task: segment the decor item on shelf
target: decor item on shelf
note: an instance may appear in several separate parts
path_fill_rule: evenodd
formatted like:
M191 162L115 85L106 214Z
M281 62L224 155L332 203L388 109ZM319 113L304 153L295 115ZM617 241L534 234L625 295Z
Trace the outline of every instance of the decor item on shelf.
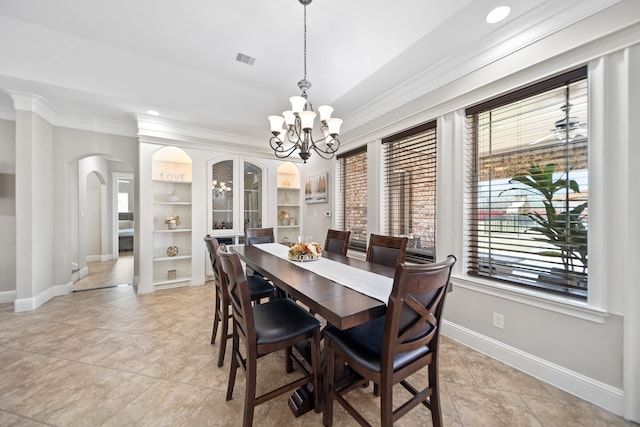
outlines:
M173 245L171 246L169 246L166 251L167 255L171 257L176 256L179 252L179 250L177 246Z
M291 216L289 212L285 211L280 211L279 216L280 221L283 226L289 225L289 219Z
M333 110L332 106L325 105L318 107L321 124L319 129L323 136L319 139L313 137L313 130L316 114L311 103L308 99L308 91L312 84L307 79L307 19L306 8L313 0L298 0L304 7L304 78L298 82L298 86L301 91L301 96L294 96L290 98L292 107L291 111L284 111L282 116L269 116L272 136L269 141L271 147L278 158L287 158L297 150L304 163L311 155L311 148L321 157L325 159L333 158L340 145L338 137L343 120L330 117Z
M300 261L300 262L316 260L320 258L322 254L322 246L317 242L312 242L308 243L299 243L294 245L289 249L288 254L288 258L293 261Z
M174 193L176 192L173 192L168 195L167 200L170 202L177 202L180 200L180 196L176 194Z
M290 200L287 193L285 192L282 200L282 204L284 205L288 205L290 202Z
M295 226L295 218L290 218L289 221L289 225L291 226Z
M168 280L175 280L177 276L176 274L176 270L168 270Z
M180 226L180 217L177 215L170 215L166 217L164 221L167 225L168 229L173 230L171 229L176 229L179 224Z
M222 196L231 195L232 191L232 187L228 185L225 181L219 181L215 179L213 180L212 181L212 188L214 196L214 197L218 197Z

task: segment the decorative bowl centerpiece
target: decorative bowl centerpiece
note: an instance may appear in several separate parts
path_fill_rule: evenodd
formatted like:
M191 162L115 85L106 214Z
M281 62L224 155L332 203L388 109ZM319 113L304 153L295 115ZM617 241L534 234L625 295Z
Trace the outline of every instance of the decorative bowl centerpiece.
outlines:
M300 262L316 260L320 258L322 253L322 246L317 242L312 242L308 243L299 243L294 245L289 249L288 254L288 258L293 261L298 261Z

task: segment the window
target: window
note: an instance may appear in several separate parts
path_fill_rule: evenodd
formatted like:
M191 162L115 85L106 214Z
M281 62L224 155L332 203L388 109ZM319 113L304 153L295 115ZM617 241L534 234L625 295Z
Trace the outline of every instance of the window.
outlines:
M410 239L407 248L407 260L414 261L435 260L436 152L436 121L428 123L383 139L382 142L386 152L385 159L386 182L384 198L387 212L387 229L390 234L396 236L406 236Z
M469 274L496 279L583 298L587 296L588 250L587 245L588 215L588 145L587 122L588 118L587 69L584 67L469 108L467 112L471 161L467 211L469 215Z
M367 242L367 150L365 145L363 147L337 156L338 160L338 176L342 199L339 204L341 211L338 217L338 222L337 226L342 229L351 231L350 240L350 248L361 250L365 250Z

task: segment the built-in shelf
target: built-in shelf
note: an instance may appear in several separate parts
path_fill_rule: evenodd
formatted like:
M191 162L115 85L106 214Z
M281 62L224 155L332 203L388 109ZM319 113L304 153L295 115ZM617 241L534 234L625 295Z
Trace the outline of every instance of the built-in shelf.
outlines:
M277 197L276 204L277 214L276 237L276 241L283 243L295 242L300 234L302 220L301 216L302 212L300 204L300 181L299 172L296 166L290 162L285 162L278 168L277 177ZM292 225L282 223L282 215L285 211L290 218L294 218L296 224Z
M178 260L191 259L191 255L178 255L171 257L167 256L159 257L154 257L154 262L157 261L161 262L162 261L174 261Z
M153 282L154 289L166 289L182 286L190 286L192 277L192 249L191 245L192 237L192 201L191 164L177 163L154 160L153 178L162 177L158 179L153 179ZM168 216L180 216L180 223L176 229L168 229L164 219ZM167 249L175 245L178 249L178 254L174 256L167 256ZM176 176L185 177L185 180L174 180L161 179L166 176Z

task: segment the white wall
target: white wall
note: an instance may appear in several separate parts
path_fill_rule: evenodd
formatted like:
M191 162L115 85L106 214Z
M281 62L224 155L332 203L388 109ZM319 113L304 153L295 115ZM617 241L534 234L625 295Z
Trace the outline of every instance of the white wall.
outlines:
M16 244L15 187L15 121L0 120L0 247L9 248L14 248ZM11 301L15 300L16 260L15 250L8 250L0 258L0 269L3 273L0 277L0 303Z
M301 209L303 218L302 229L302 234L324 244L327 230L333 227L335 196L335 177L334 173L336 160L327 161L321 158L313 151L311 157L306 164L299 165L301 176L301 191L303 191L306 178L323 173L328 173L328 203L322 203L306 204L303 199ZM327 210L331 213L331 217L325 217L324 214Z
M636 224L637 209L630 209L629 200L637 200L637 174L633 170L640 161L637 145L637 119L640 115L640 106L635 95L640 84L640 31L638 3L623 2L615 8L481 67L453 83L425 92L404 92L408 100L399 107L358 126L342 136L345 151L367 143L376 151L378 139L427 121L438 119L439 134L438 145L437 258L441 259L451 252L458 258L453 277L454 291L448 296L443 333L612 411L640 421L638 383L627 378L638 378L640 362L639 292L630 290L638 279L637 268L638 250ZM590 206L590 259L589 300L584 302L477 279L466 274L465 215L463 209L468 158L465 151L465 107L585 64L589 65L590 99ZM492 327L493 312L505 315L505 329ZM371 231L382 228L380 223L371 222Z
M83 185L80 179L79 161L83 158L99 155L105 162L95 169L104 175L107 192L112 191L111 178L106 175L110 172L133 172L138 162L138 146L136 138L62 127L54 127L55 150L53 156L55 188L54 215L58 224L65 224L55 230L55 247L54 258L55 270L54 283L59 285L72 282L71 269L72 263L79 264L86 260L86 251L83 250L81 255L78 243L81 238L79 234L79 216L80 206L79 189L86 184L86 171ZM107 197L105 204L107 210L111 208L111 198ZM111 248L111 240L107 239L108 248L105 253ZM115 165L119 167L117 171L110 170ZM137 254L135 254L136 271L138 261ZM110 223L108 217L103 223Z

